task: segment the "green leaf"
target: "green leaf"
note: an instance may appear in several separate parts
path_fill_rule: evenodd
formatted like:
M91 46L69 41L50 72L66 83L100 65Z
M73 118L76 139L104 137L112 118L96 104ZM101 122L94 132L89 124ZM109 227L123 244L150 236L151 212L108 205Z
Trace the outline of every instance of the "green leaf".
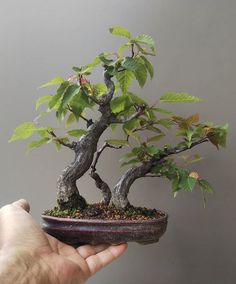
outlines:
M133 93L129 92L128 91L128 96L131 100L133 104L142 105L147 105L149 104L138 96Z
M61 93L57 93L59 94L54 95L50 100L48 104L48 106L50 110L54 108L58 108L58 107L60 104L61 98L63 94Z
M130 45L130 44L125 43L127 44L122 44L118 49L118 53L119 57L121 57L122 59L125 49L126 49L131 46Z
M87 131L82 129L76 129L72 130L66 132L71 136L79 138L87 133Z
M121 167L128 165L133 165L139 163L140 163L139 159L131 159L131 160L123 162L121 165Z
M125 123L123 126L124 131L126 130L130 130L130 131L134 129L135 128L136 128L140 126L140 120L137 118L135 118Z
M157 120L156 123L159 124L168 129L170 129L173 124L173 121L170 119L159 119L161 120Z
M48 114L48 112L42 111L44 112L40 112L38 116L34 118L36 119L32 120L36 123L40 118Z
M63 94L66 90L69 86L70 84L70 82L69 81L66 81L62 83L57 90L57 94L60 94L58 93Z
M50 135L48 134L52 131L54 131L54 128L50 127L40 127L42 128L37 128L36 132L40 135L40 137L44 138L48 138Z
M128 153L121 157L122 158L118 161L122 162L126 161L130 158L135 157L138 155L132 151Z
M125 146L129 146L129 142L126 140L121 140L113 139L110 139L106 140L107 143L113 145Z
M69 128L73 122L74 123L76 120L76 115L75 117L74 113L71 113L66 121L66 128Z
M25 122L18 126L14 131L12 136L9 141L10 142L23 139L26 139L33 135L36 130L37 132L37 129L35 125L33 123L29 122Z
M200 179L199 181L198 179L198 184L199 184L202 191L205 192L210 193L214 193L214 189L213 188L208 181L204 179Z
M161 114L171 115L175 115L175 113L171 111L161 108L151 108L153 111L163 113Z
M77 121L80 119L80 115L83 114L84 109L85 108L77 104L76 105L72 104L74 105L70 105L70 106Z
M155 56L156 54L152 52L150 52L146 49L148 48L144 48L140 45L141 44L136 41L132 40L132 41L135 45L137 47L138 51L144 55L148 55Z
M160 101L166 103L182 103L199 102L203 100L199 98L200 97L193 96L187 93L165 93L160 97Z
M147 130L162 134L163 132L158 128L151 125L149 125L148 127L147 125Z
M48 104L49 110L54 109L58 109L60 105L61 101L61 99L65 91L66 91L70 84L70 82L66 81L64 82L63 82L57 90L57 94L52 97Z
M52 96L48 95L38 98L38 100L36 102L36 108L35 106L36 110L41 106L41 105L50 100L51 100Z
M192 191L197 181L195 178L188 176L185 180L183 186L184 189L188 191Z
M121 112L125 109L126 103L126 101L127 97L123 95L124 96L117 97L113 99L112 100L110 104L112 112L116 114L117 113Z
M139 36L134 39L133 41L140 43L145 44L154 52L155 52L155 43L154 39L150 36L145 34L143 34Z
M35 140L30 143L27 147L27 152L30 152L32 149L37 148L38 148L49 141L51 139L48 137L44 137L44 138L39 139L41 140Z
M120 26L114 26L109 29L109 30L111 34L119 36L123 36L129 39L132 37L130 31L129 33L128 29L125 28Z
M109 66L109 65L113 63L113 60L108 58L109 54L105 53L100 53L102 54L99 54L98 58L99 56L99 58L104 64Z
M61 145L57 140L53 140L54 145L55 143L56 149L58 152L61 148Z
M77 120L79 120L80 116L86 107L87 108L92 108L93 104L93 102L89 101L89 97L84 93L80 91L80 92L76 94L70 102L69 106L72 108L73 112L76 117Z
M94 103L91 99L90 101L89 94L88 96L85 92L81 91L76 94L75 95L70 102L70 106L73 107L74 107L74 106L78 108L78 107L81 108L92 108L94 104Z
M95 67L101 63L101 61L99 57L100 56L96 56L92 62L92 63L89 64L89 66L91 66Z
M139 62L138 67L134 72L135 77L138 82L141 88L142 87L145 85L147 78L147 70L145 65L142 59L140 58L139 57Z
M160 140L164 137L165 137L165 134L162 134L158 135L151 137L147 139L147 143L159 141Z
M122 93L125 94L127 93L128 89L132 82L134 78L133 72L129 70L125 70L116 74L116 77L121 89Z
M67 107L68 105L72 100L75 96L76 95L80 92L81 87L77 85L70 85L65 91L59 105L58 110L56 114L59 121L61 121L65 116L67 111Z
M179 188L182 189L186 189L188 188L188 184L187 180L189 176L189 174L186 170L179 168L175 166L174 169L174 176L178 175L179 179Z
M153 155L157 154L160 150L156 147L152 145L147 147L146 148L146 152L151 155Z
M145 115L149 120L154 121L156 120L156 117L154 113L151 108L147 108L144 112Z
M195 154L192 158L192 159L189 160L188 163L191 164L195 163L203 159L204 158L199 155L199 154Z
M139 61L135 58L129 57L125 57L121 63L121 66L126 69L128 70L135 71L141 66L138 65L140 65Z
M68 87L64 93L62 98L61 103L59 107L60 110L63 110L70 102L74 97L77 93L78 94L81 88L80 86L76 85L72 85Z
M130 129L124 128L123 127L124 132L128 135L133 138L138 142L140 142L140 138L141 139L139 134L138 134L134 132L129 130Z
M186 136L188 141L191 142L192 141L192 137L194 133L195 132L191 129L187 129L186 132Z
M219 149L219 145L223 147L226 147L226 142L227 134L228 124L225 124L227 125L217 127L213 127L208 130L206 135L210 142L213 144Z
M41 85L40 88L51 86L56 85L57 85L61 84L66 81L61 77L55 77L55 78L51 80L45 84Z
M106 70L107 70L108 74L111 76L115 76L118 72L116 67L114 66L108 66Z
M153 78L154 74L154 68L152 64L150 62L145 56L141 56L141 57L143 60L145 64L147 70L151 78Z
M107 88L105 84L103 83L99 83L94 85L93 84L93 89L95 93L95 95L98 99L101 95L106 94L107 90Z
M229 124L227 123L226 123L220 127L221 130L225 130L227 132L229 128Z
M82 74L86 75L90 75L94 68L101 63L101 60L98 55L93 61L93 62L84 66L82 66L82 68L73 67L72 69L78 73L78 74L82 75ZM105 55L104 53L104 57L105 59Z
M172 190L175 194L176 193L181 189L179 186L179 177L177 174L172 180L172 185L171 183L172 189Z
M72 69L74 71L80 73L82 70L82 68L80 67L73 66Z

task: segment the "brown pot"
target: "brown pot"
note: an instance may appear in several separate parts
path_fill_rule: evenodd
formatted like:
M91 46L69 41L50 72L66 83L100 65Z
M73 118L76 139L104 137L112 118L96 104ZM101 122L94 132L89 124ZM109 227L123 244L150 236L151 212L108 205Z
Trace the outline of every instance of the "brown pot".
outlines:
M76 246L83 244L93 244L93 245L105 243L112 244L118 244L128 242L136 242L142 244L148 244L158 242L159 238L163 235L166 230L168 216L166 213L160 212L164 215L157 219L145 220L100 220L94 219L90 220L69 218L64 218L42 215L43 220L42 225L43 230L49 234L66 243Z

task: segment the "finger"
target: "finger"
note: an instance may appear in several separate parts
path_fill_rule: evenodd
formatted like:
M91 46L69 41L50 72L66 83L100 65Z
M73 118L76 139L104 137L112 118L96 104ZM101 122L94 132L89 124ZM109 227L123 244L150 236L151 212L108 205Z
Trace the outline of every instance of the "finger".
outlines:
M14 202L11 204L17 207L19 207L23 209L28 212L30 211L30 206L28 202L24 199L20 199L20 200Z
M85 259L92 255L96 254L108 248L110 246L107 244L103 244L94 246L90 245L84 245L77 248L77 252Z
M86 261L88 265L89 269L92 275L104 267L109 264L123 254L127 248L128 245L126 244L120 244L122 245L111 246L109 247L105 250L95 255L93 255L87 258Z

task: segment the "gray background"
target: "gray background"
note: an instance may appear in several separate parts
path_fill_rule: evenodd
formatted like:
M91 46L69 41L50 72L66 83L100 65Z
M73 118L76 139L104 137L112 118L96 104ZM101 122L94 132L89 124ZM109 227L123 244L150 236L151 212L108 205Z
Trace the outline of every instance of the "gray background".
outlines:
M183 192L174 200L167 181L149 179L137 181L133 187L130 197L133 204L159 208L169 213L169 223L167 232L158 244L146 246L131 244L126 254L120 259L95 276L89 283L104 284L108 283L183 284L216 283L232 284L235 280L236 251L235 246L236 233L235 222L235 158L236 55L236 36L235 32L236 18L236 1L200 0L175 0L137 1L132 0L68 1L55 0L47 1L35 1L29 0L13 1L1 1L0 12L0 81L0 121L1 137L0 141L1 205L24 196L30 201L34 217L40 222L40 212L54 205L55 197L55 182L62 168L72 159L72 155L65 149L58 155L52 146L46 146L29 155L25 155L26 142L8 144L7 140L18 123L32 120L36 114L33 107L38 96L48 94L51 90L37 90L38 86L57 75L67 76L71 74L71 66L89 63L99 52L114 50L120 41L108 34L108 27L119 24L125 26L134 33L150 33L157 42L158 57L154 59L157 77L142 91L152 102L160 94L167 91L187 91L204 98L204 103L193 105L177 105L171 108L183 115L199 112L203 120L211 120L217 123L230 122L230 131L227 149L219 152L211 145L202 145L200 152L207 157L196 166L200 174L211 181L216 190L216 195L208 197L207 208L203 210L201 194L198 190L191 194ZM112 153L108 151L101 160L102 167L100 171L102 175L110 176L111 184L115 182L121 171L113 159L119 157L120 152ZM83 177L79 184L80 191L91 201L96 201L101 197L88 177Z

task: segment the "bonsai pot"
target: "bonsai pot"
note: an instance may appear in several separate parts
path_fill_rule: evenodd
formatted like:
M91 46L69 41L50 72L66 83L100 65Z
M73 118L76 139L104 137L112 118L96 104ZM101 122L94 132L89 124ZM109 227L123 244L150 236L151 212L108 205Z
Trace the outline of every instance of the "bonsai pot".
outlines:
M110 220L88 219L65 218L42 215L42 227L45 232L68 244L76 246L84 244L90 244L95 245L104 243L111 244L118 244L128 242L136 242L142 244L151 244L159 241L159 239L166 231L168 215L161 211L162 216L157 219L141 220Z

